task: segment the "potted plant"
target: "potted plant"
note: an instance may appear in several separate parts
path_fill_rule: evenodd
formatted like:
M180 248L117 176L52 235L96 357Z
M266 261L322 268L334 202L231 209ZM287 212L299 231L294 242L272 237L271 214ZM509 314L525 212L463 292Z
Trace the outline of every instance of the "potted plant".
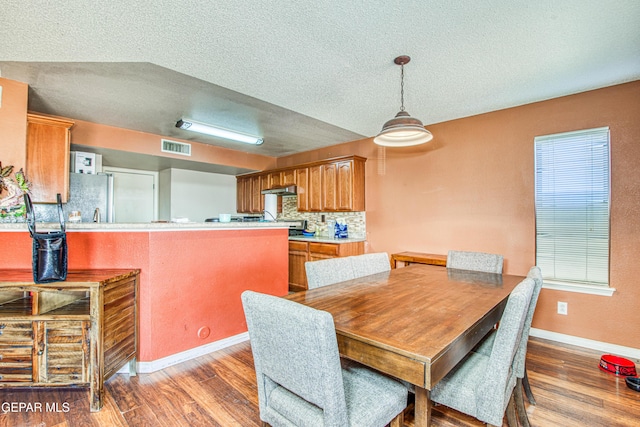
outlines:
M0 161L0 220L7 222L16 222L23 221L26 213L23 195L29 192L29 183L22 168L11 176L14 168L13 164L3 168Z

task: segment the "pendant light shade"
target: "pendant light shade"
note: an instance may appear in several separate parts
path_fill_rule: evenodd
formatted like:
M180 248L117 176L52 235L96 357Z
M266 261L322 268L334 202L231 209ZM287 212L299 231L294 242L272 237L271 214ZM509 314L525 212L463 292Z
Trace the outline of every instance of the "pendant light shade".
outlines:
M424 126L420 120L411 116L404 108L404 65L410 61L410 57L406 56L399 56L393 61L397 64L401 66L401 108L394 118L385 123L381 131L374 139L374 143L382 146L399 147L418 145L429 141L434 137Z

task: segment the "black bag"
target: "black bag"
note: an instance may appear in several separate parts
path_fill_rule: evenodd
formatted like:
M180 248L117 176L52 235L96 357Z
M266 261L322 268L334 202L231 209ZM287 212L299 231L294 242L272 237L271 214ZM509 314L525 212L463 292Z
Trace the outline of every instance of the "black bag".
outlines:
M59 214L60 230L46 233L37 233L35 226L35 214L29 194L24 194L24 198L26 207L28 229L33 240L32 258L33 266L33 275L35 283L46 283L66 280L67 274L67 244L64 217L61 200L61 195L57 193L57 201Z

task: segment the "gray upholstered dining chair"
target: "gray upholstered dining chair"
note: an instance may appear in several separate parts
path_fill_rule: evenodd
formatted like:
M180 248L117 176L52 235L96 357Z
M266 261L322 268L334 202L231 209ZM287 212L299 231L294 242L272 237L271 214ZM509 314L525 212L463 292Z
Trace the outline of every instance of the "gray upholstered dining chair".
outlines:
M344 281L350 280L355 278L353 271L351 262L347 256L340 258L333 258L315 261L306 261L305 268L307 279L308 289L312 289Z
M391 271L391 265L389 255L385 252L378 253L371 253L347 257L351 260L354 277L355 278Z
M535 266L528 271L527 277L533 279L535 284L531 300L527 312L523 328L522 337L514 361L514 373L517 379L517 383L514 394L515 404L521 424L525 427L529 426L529 422L524 405L524 400L522 394L523 388L527 396L528 401L535 406L535 400L532 393L529 382L526 367L526 361L527 347L532 321L540 292L543 284L543 279L541 271L539 267ZM495 342L496 335L495 331L485 338L475 350L478 353L489 355Z
M501 319L490 355L472 352L438 383L431 392L431 400L464 413L490 425L502 426L506 411L508 424L512 427L517 427L517 421L513 410L514 404L513 392L516 384L516 378L513 371L515 355L519 345L526 316L535 285L534 279L525 278L511 293Z
M503 269L503 256L501 255L487 253L449 250L447 256L446 267L455 269L470 270L491 273L496 273L501 274Z
M257 378L259 410L262 422L275 427L283 426L380 427L390 424L395 427L401 427L403 422L403 412L407 404L407 390L401 383L359 365L342 369L332 314L294 302L273 296L246 290L241 296L247 322Z

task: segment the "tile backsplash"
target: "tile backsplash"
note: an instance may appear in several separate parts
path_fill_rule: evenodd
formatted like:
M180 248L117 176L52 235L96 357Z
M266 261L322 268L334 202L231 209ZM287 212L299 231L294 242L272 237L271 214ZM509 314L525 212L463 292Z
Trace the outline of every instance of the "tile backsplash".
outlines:
M308 228L317 232L319 236L332 236L334 232L327 229L327 221L335 221L339 219L344 219L347 224L348 228L349 237L362 238L366 238L366 219L365 212L297 212L297 196L287 196L282 198L282 213L278 214L278 219L307 220L308 224ZM325 218L325 223L321 222L323 214Z

